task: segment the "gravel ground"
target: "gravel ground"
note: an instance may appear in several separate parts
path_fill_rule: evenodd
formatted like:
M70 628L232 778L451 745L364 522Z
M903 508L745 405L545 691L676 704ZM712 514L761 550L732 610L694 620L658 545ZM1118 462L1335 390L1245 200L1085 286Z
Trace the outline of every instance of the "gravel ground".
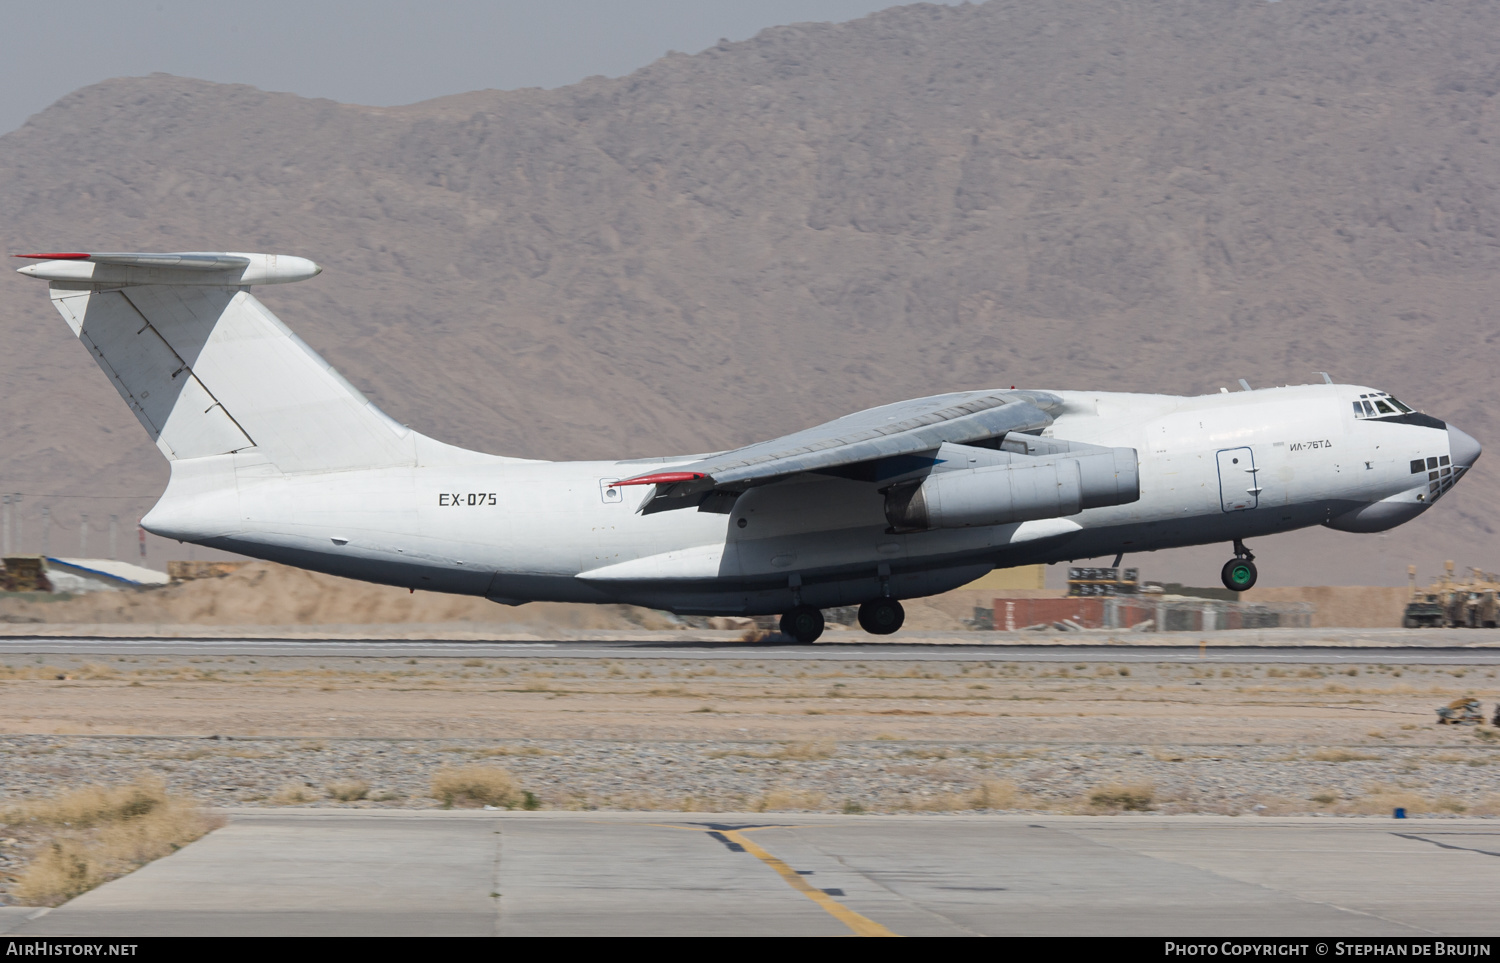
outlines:
M872 812L977 810L1255 814L1389 814L1396 805L1421 815L1500 815L1500 729L1435 725L1434 707L1471 695L1482 700L1489 719L1500 683L1495 666L1157 663L1073 663L805 660L675 657L623 660L544 655L522 658L291 656L71 656L13 653L0 661L0 903L17 869L48 840L4 820L6 801L42 797L88 783L119 783L147 775L209 806L436 807L432 779L446 768L503 767L537 807L571 809Z
M870 811L976 808L964 795L997 780L1017 788L1016 805L979 807L1088 811L1099 807L1089 799L1104 786L1149 787L1151 807L1162 812L1299 813L1364 811L1394 793L1419 798L1434 812L1500 813L1500 750L1480 744L1435 752L1432 746L1383 746L1331 751L1250 745L1165 745L1145 749L1116 745L1036 746L887 740L833 743L621 742L597 740L524 740L501 744L486 740L271 739L13 736L1 738L0 796L40 796L83 781L119 782L152 772L172 788L220 806L268 806L283 802L332 806L437 807L429 783L440 769L470 765L499 766L509 771L548 808L655 809L862 809ZM326 798L326 786L341 779L368 783L368 798L350 803ZM276 798L288 785L307 789L303 800Z

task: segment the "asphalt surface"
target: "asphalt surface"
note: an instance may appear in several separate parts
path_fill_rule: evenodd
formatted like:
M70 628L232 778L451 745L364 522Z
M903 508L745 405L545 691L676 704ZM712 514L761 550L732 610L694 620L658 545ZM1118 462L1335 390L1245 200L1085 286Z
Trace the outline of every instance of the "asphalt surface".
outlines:
M114 656L286 656L372 658L438 658L719 659L761 659L831 661L1049 662L1134 663L1183 661L1232 663L1500 665L1500 646L1441 644L1446 640L1414 633L1423 644L1401 644L1400 638L1380 638L1377 644L1361 644L1359 637L1331 644L1281 642L1268 645L1246 644L1220 638L1229 633L1185 634L1186 639L1118 644L1057 643L1025 644L855 642L806 645L693 640L508 642L368 639L312 640L305 639L12 637L0 639L0 657L30 655Z
M839 935L1493 936L1500 931L1500 826L1492 821L1341 818L743 815L367 811L238 812L227 827L151 865L47 912L14 908L0 912L0 930L13 936L290 935Z

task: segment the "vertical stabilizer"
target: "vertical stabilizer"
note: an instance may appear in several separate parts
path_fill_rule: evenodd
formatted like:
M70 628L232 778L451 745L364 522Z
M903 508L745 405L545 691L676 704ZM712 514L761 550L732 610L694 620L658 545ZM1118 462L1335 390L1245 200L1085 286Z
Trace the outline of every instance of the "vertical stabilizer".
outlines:
M175 461L253 450L286 474L414 464L414 434L385 415L303 342L250 293L248 283L275 283L313 276L319 269L306 259L258 255L192 254L118 254L59 257L21 270L50 281L52 301L162 451Z

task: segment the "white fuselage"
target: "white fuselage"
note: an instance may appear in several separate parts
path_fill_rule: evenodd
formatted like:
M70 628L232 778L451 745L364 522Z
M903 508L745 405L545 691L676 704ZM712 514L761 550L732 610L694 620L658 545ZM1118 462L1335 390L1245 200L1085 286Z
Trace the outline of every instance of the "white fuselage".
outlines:
M638 514L646 490L612 485L622 478L694 460L688 457L640 462L533 462L479 454L420 439L416 466L288 474L241 454L174 462L171 485L143 524L159 534L332 573L403 586L488 596L504 603L542 600L634 603L692 613L755 614L786 611L795 595L814 606L857 604L885 591L900 599L946 591L995 568L1241 539L1323 523L1360 532L1385 529L1417 515L1447 488L1412 463L1450 456L1450 432L1434 418L1399 421L1354 418L1351 402L1372 389L1322 384L1193 397L1056 390L1065 405L1043 436L1138 451L1140 500L1063 517L991 526L889 534L880 484L811 473L749 490L724 514L689 509Z

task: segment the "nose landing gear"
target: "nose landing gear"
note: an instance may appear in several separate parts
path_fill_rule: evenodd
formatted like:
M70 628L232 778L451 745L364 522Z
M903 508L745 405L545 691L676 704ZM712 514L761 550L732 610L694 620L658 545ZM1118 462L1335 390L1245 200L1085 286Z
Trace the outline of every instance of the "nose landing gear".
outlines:
M897 599L882 597L864 603L858 610L858 622L865 631L874 635L889 635L899 630L904 622L904 609Z
M1229 591L1239 592L1249 591L1256 583L1258 574L1253 555L1240 539L1235 539L1233 543L1236 557L1225 563L1221 571L1221 581Z

